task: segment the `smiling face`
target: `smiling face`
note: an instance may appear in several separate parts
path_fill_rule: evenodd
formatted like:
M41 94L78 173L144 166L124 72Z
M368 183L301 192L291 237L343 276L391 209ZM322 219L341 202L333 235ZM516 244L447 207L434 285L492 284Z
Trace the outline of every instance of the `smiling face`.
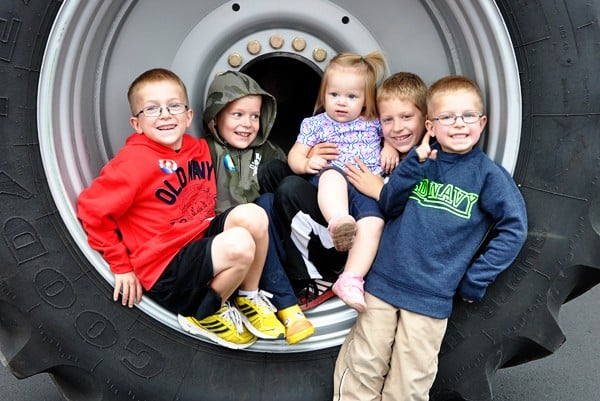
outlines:
M417 145L422 139L425 129L425 117L415 104L410 101L397 98L389 98L378 102L380 120L384 137L401 155L407 154L413 146Z
M324 104L325 111L329 117L338 122L342 123L354 120L360 116L365 102L365 81L363 75L352 69L336 69L330 72L327 83Z
M477 122L471 124L467 124L460 118L456 118L456 120L452 125L446 126L433 119L441 115L450 115L461 116L466 113L475 113L479 114L483 113L481 99L472 91L463 89L456 91L439 93L432 99L429 118L426 122L426 127L430 132L432 137L436 138L441 147L444 152L462 154L469 152L476 144L479 140L482 132L487 122L487 118L484 114Z
M260 117L262 102L262 97L258 95L249 95L238 99L230 103L220 111L216 118L216 126L219 134L223 141L233 147L240 149L244 149L251 145L258 133L260 126Z
M149 82L139 87L133 97L133 102L135 113L149 106L157 106L162 108L161 114L156 117L148 117L142 113L137 116L130 117L130 123L137 133L142 133L152 140L160 144L178 151L181 147L184 133L190 126L193 116L192 110L187 110L180 114L173 115L168 112L166 106L177 103L187 105L187 100L184 89L178 84L172 81L165 80L163 81Z

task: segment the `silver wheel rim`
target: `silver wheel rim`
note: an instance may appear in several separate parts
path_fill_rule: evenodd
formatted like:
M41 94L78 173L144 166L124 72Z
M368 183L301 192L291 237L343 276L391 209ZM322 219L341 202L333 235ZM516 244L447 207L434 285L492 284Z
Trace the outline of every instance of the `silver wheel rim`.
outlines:
M216 72L234 68L228 62L235 53L241 57L240 69L255 58L272 52L285 51L323 68L331 56L340 51L350 51L363 54L379 48L386 54L389 72L408 71L416 72L429 84L439 77L452 73L468 75L478 82L486 96L486 111L490 119L482 146L488 155L512 172L516 164L521 130L521 100L517 66L511 42L499 11L493 1L450 2L429 0L381 1L376 6L357 1L339 1L337 5L327 1L306 0L298 10L296 4L274 0L228 2L224 4L180 0L172 2L107 0L88 1L66 0L62 6L49 38L40 74L38 102L38 128L41 156L52 196L63 221L78 247L102 276L112 285L113 276L103 259L88 246L85 234L76 218L75 205L78 193L98 174L100 169L118 150L131 130L128 124L129 112L125 94L132 79L146 69L159 66L173 69L186 82L196 117L191 133L198 135L201 110L207 85ZM341 344L357 315L335 298L307 313L316 328L315 336L291 347L284 342L259 341L248 351L265 352L297 352L324 349ZM139 306L140 310L175 330L181 331L175 317L145 297ZM283 39L283 47L275 48L268 41L276 34ZM305 48L300 51L291 45L296 37L304 40ZM250 42L260 44L261 51L254 55L247 49ZM316 49L327 56L322 60L314 57Z

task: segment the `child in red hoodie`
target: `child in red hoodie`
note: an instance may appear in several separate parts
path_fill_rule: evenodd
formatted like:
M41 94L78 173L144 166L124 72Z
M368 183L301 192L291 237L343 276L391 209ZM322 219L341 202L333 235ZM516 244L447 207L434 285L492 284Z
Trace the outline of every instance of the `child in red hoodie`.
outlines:
M136 132L127 139L125 145L102 170L99 176L80 195L78 201L78 216L87 234L90 246L102 254L115 276L114 300L121 294L122 304L132 307L141 300L143 292L167 309L179 315L178 320L183 329L190 333L236 349L248 347L259 337L267 339L284 338L285 329L275 316L273 307L258 286L268 247L268 219L263 210L255 204L239 205L215 217L216 186L212 160L206 142L184 133L193 119L193 111L189 108L186 88L178 76L169 70L153 69L141 74L130 86L128 94L132 115L130 122ZM233 296L232 305L227 301Z

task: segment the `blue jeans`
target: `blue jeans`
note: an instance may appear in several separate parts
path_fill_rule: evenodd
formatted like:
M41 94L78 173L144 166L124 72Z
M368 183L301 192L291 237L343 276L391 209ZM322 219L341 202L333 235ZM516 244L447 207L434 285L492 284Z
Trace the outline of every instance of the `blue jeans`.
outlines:
M264 268L258 287L274 295L271 301L278 310L284 309L291 306L296 305L298 301L288 277L283 267L282 262L285 258L285 253L281 239L274 223L273 205L274 193L265 193L254 202L266 211L269 218L269 245Z

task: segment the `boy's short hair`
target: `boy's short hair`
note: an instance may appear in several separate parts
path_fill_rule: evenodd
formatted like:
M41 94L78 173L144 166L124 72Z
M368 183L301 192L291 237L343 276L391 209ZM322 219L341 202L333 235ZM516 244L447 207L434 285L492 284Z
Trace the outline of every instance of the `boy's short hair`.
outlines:
M427 94L427 106L429 110L432 110L434 98L439 95L450 92L467 91L472 92L478 99L479 105L482 113L484 109L483 97L480 89L474 81L464 76L455 75L451 75L442 78L433 83L430 87Z
M161 68L155 68L146 71L139 75L130 85L127 95L132 114L138 111L133 109L134 105L134 99L137 92L140 87L148 83L166 81L170 81L180 86L184 92L185 98L185 102L189 103L186 86L177 74L167 69Z
M414 104L424 116L427 114L427 104L426 100L427 92L427 86L423 80L416 74L408 72L398 72L389 77L382 83L377 92L377 104L379 105L381 101L396 99L408 101Z

